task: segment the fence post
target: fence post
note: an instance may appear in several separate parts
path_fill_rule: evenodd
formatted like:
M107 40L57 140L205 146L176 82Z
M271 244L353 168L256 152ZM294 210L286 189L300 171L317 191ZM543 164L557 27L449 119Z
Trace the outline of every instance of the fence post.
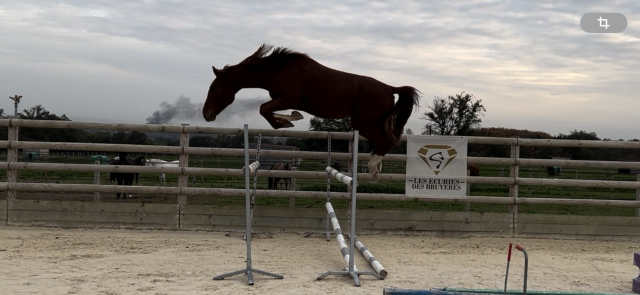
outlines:
M640 201L640 189L636 189L636 201ZM636 208L635 212L635 216L638 217L640 217L640 208ZM636 181L640 181L640 174L636 174Z
M94 172L94 185L99 185L100 183L100 172ZM100 202L100 192L94 192L94 202ZM99 166L101 162L98 160L97 160L93 163Z
M516 144L511 146L511 153L510 157L516 162L510 166L510 175L514 180L514 184L510 186L509 193L509 197L513 198L514 204L510 205L510 211L513 215L517 215L517 209L518 187L519 167L518 163L519 155L520 150L518 141L517 136L513 136L516 138Z
M614 192L613 188L610 188L610 199L613 199L613 192ZM614 173L612 170L610 173L610 177L613 182L614 179Z
M576 195L577 191L579 191L579 187L574 187L574 189L572 191L572 195ZM576 167L575 174L575 178L577 181L578 177L578 171Z
M528 196L530 199L531 195L531 185L529 185L528 188ZM529 178L532 178L532 168L529 168Z
M296 182L296 178L291 178L291 190L297 191ZM289 209L291 209L295 208L295 198L293 197L289 199ZM294 171L298 171L298 167L291 167L291 170Z
M44 170L44 183L45 183L49 182L47 181L48 179L48 175L47 170ZM48 161L48 155L45 155L45 157L44 162L47 163Z
M9 164L7 171L7 181L9 185L14 184L18 182L18 170L9 169L11 164L18 161L18 148L8 148L7 153L7 161ZM10 120L8 131L8 141L13 142L18 140L19 128L11 124L12 120ZM17 191L8 188L7 193L7 201L16 200L17 196Z
M183 129L180 135L180 142L181 152L179 155L179 166L181 169L181 173L178 178L178 187L182 188L186 188L188 183L188 176L184 172L184 168L188 167L188 157L189 155L184 152L185 147L189 147L189 133L184 131L184 127L190 126L190 124L181 124ZM178 195L177 202L178 200L178 205L185 205L187 200L187 195Z
M192 181L194 188L196 185L196 175L193 175L192 177ZM194 168L197 167L197 162L195 159L194 162L193 166Z
M201 187L204 187L204 175L201 175L201 180L200 178L201 182ZM200 160L200 163L201 167L204 167L203 162L203 160Z
M466 191L466 196L470 196L471 183L470 185L467 180ZM467 199L467 201L465 203L465 211L468 212L470 211L470 204ZM468 179L470 175L470 171L468 170L466 171L467 175L467 179Z

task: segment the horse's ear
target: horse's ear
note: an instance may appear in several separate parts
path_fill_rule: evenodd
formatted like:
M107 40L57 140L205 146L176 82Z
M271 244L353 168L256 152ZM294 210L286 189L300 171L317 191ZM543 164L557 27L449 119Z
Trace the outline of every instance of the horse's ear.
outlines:
M224 71L223 70L219 70L215 68L217 67L211 66L213 69L213 74L217 76L215 77L221 77L224 73Z

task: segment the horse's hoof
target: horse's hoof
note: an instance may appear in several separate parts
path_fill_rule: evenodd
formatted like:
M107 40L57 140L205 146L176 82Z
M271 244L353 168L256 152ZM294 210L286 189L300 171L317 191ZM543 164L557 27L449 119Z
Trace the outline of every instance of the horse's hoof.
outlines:
M291 120L293 121L300 120L304 118L302 114L297 111L293 111L291 114Z
M374 183L378 183L379 179L379 177L378 173L376 173L372 176L373 178L372 182Z
M272 128L276 129L285 128L294 127L294 126L290 121L282 119L276 118L275 122L271 123Z
M286 121L281 124L283 126L280 128L287 128L294 127L294 124L289 121Z

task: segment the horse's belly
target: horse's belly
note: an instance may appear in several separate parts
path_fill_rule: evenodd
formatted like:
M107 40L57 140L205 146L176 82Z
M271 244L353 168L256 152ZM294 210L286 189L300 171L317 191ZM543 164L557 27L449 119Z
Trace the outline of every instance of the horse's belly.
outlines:
M318 103L316 102L303 105L302 111L304 111L316 117L328 119L341 119L350 118L352 115L350 111L352 106L346 106L336 102L327 101L326 103Z
M353 75L339 75L330 80L325 79L324 84L320 85L314 85L308 88L303 88L302 102L303 110L314 116L329 119L340 119L364 116L371 117L371 119L378 119L387 115L394 106L394 96L389 86L369 77Z

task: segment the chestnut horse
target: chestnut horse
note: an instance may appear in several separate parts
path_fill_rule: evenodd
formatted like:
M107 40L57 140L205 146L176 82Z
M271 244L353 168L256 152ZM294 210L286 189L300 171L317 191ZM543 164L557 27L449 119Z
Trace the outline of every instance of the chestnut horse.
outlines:
M419 104L420 92L412 86L393 87L368 76L357 75L329 68L315 61L305 54L281 47L274 48L264 43L257 51L236 65L228 65L221 69L212 68L216 77L211 84L202 111L204 119L209 122L214 121L219 114L234 101L237 92L245 88L258 88L268 90L271 100L261 105L260 113L274 129L293 127L292 122L304 118L298 111L294 111L288 115L273 113L277 111L294 110L303 111L320 118L331 119L340 119L351 118L351 127L375 145L371 153L371 159L368 163L369 172L376 183L381 169L381 159L396 145L415 106ZM398 101L394 104L394 94L398 94Z

